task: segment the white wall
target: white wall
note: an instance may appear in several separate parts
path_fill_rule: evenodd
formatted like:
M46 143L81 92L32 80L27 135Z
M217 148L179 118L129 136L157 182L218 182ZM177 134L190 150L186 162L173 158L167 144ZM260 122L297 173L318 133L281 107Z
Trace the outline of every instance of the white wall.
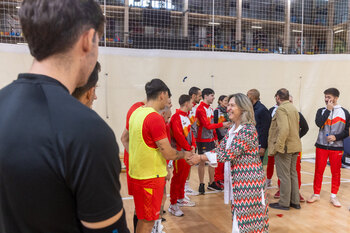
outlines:
M341 93L339 103L350 111L350 96L349 85L350 69L349 65L350 55L316 55L310 56L292 55L256 54L222 53L181 51L144 50L109 48L100 48L99 60L103 66L97 91L98 99L94 104L94 108L108 123L114 130L120 146L120 135L125 126L125 120L126 112L132 104L145 98L144 89L145 83L153 78L161 78L169 87L173 94L173 112L178 106L178 97L182 94L188 93L190 86L196 86L203 88L209 87L214 89L217 97L222 94L231 94L239 92L245 93L252 88L257 88L261 93L261 101L268 108L274 105L274 95L279 88L286 87L294 97L294 102L298 109L302 112L309 124L310 130L303 140L304 156L313 156L314 150L314 144L317 136L318 130L314 122L315 114L318 108L324 106L324 99L323 92L326 88L335 87L339 89ZM32 60L25 46L15 45L0 45L0 88L14 80L19 72L24 72L29 69ZM187 76L187 80L183 83L183 78Z

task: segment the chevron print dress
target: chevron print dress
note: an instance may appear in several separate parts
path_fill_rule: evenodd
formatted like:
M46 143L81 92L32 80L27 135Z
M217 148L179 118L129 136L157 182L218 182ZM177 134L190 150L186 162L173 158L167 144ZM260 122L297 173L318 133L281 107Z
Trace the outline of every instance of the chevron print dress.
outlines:
M251 233L268 232L268 210L266 201L265 178L264 172L258 152L259 148L257 131L253 124L245 124L237 133L228 149L226 151L226 145L228 138L228 133L225 137L219 147L212 151L212 152L217 154L217 160L221 162L231 161L232 186L233 192L232 214L236 213L240 233Z

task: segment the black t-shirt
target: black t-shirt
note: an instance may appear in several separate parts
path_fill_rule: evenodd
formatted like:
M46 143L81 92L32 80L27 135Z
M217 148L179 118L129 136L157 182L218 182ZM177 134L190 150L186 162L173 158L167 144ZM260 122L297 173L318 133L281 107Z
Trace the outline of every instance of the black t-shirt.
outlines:
M123 207L119 191L120 187L119 177L120 169L119 151L113 131L108 126L95 112L82 104L70 95L67 89L59 82L47 76L31 74L20 74L18 79L0 91L0 233L71 233L82 232L80 220L94 222L105 220L117 214Z

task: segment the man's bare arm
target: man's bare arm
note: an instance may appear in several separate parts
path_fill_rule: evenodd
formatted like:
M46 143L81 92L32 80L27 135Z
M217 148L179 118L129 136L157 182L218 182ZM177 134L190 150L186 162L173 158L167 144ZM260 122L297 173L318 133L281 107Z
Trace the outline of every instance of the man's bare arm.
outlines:
M126 151L129 152L129 131L126 129L124 129L124 130L121 137L121 141Z
M192 156L192 152L186 151L178 151L171 147L171 146L167 137L156 142L157 145L161 153L166 160L178 160L183 158L187 160Z

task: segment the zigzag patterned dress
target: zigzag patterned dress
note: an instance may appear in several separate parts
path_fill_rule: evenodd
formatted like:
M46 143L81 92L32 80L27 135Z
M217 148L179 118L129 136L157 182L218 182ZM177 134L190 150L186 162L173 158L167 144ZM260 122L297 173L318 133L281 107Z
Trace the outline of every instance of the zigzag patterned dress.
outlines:
M258 141L258 135L255 126L252 124L245 124L237 133L232 141L231 145L227 151L226 146L228 138L228 133L225 137L219 147L213 150L212 152L217 154L217 161L222 162L231 161L231 168L233 195L233 201L231 209L233 215L236 214L240 233L263 233L268 232L268 212L265 185L265 175L258 152L259 148Z

